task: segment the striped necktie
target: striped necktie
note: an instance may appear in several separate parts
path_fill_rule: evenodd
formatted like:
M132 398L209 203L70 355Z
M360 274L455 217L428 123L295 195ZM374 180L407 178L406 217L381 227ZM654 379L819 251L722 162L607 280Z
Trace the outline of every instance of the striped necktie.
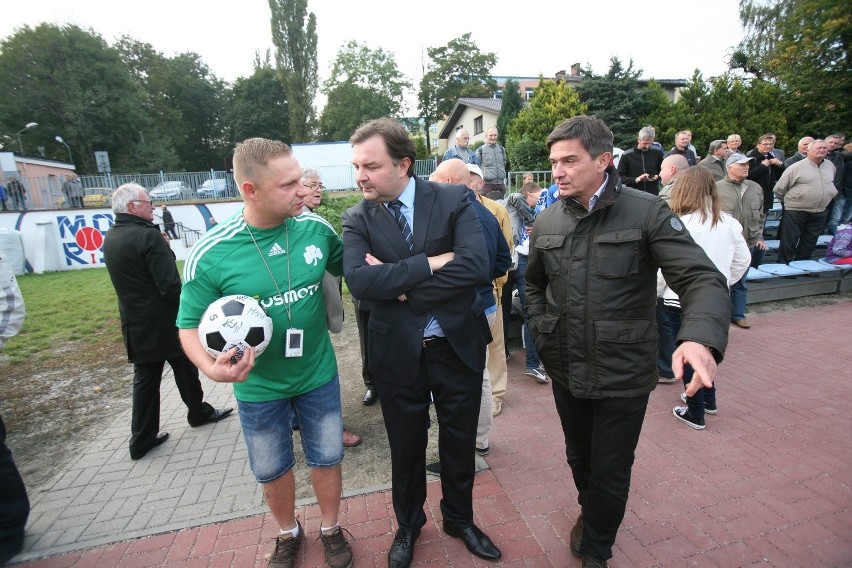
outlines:
M409 250L413 252L413 240L412 233L407 218L401 211L402 203L398 198L387 205L391 213L398 225L407 243Z

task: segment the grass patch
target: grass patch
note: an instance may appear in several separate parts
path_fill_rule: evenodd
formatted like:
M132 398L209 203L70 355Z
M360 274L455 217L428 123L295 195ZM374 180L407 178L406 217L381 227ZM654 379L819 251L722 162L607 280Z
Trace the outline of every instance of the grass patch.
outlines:
M17 277L27 310L25 322L19 335L9 340L4 348L9 364L17 364L31 359L41 361L57 356L56 349L68 343L78 343L80 348L106 340L121 345L120 323L116 295L105 267L45 273L40 275L30 274Z

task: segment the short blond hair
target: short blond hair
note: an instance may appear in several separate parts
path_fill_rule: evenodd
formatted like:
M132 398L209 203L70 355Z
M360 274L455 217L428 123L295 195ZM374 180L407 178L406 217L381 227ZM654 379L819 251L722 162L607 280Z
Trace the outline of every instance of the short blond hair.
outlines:
M271 160L280 156L287 156L293 154L290 146L282 142L263 138L250 138L236 145L233 158L234 172L234 178L239 188L246 181L250 181L256 184L263 178L263 169Z

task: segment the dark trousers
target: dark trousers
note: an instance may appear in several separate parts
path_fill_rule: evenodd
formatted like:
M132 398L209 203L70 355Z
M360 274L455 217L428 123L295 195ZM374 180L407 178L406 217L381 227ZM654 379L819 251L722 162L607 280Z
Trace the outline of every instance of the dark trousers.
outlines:
M170 238L174 239L178 239L179 238L175 230L175 224L173 223L168 223L164 225L164 230Z
M463 363L448 344L423 349L415 382L409 385L392 384L377 378L382 411L391 451L392 469L392 499L399 527L411 531L419 530L427 522L423 508L426 497L425 453L428 439L430 391L433 395L439 424L439 457L441 465L441 483L443 496L440 505L444 523L455 528L467 528L473 522L472 493L475 469L475 444L482 385L482 373L471 370Z
M133 400L130 447L130 455L138 455L150 449L159 430L160 404L160 386L165 361L134 364ZM173 370L176 384L182 399L188 410L187 418L190 425L201 425L214 411L212 406L203 401L203 393L197 368L184 356L167 359Z
M785 208L779 234L779 263L787 264L795 260L809 260L819 237L825 226L828 213L827 209L819 213L810 213L802 211L790 210Z
M574 397L568 389L553 381L554 398L565 436L567 461L571 468L584 520L584 531L580 552L605 560L612 557L611 549L624 516L630 485L631 471L649 397L645 395L631 398L583 399Z
M509 349L509 327L511 319L511 313L513 308L512 303L512 295L517 283L517 270L507 272L508 278L502 289L502 307L503 326L505 351L507 358L510 354Z
M19 552L23 545L26 524L30 510L30 505L24 484L10 451L6 444L6 431L4 422L0 416L0 566Z
M370 316L369 310L361 310L356 307L355 314L359 338L360 350L362 362L362 377L365 387L370 388L375 388L375 382L368 370L367 329Z
M672 356L676 348L675 341L677 335L673 331L666 313L666 309L662 299L658 297L656 311L656 321L658 329L658 347L657 366L660 377L674 378L674 374L672 368Z
M714 386L709 388L705 387L699 388L695 395L687 398L687 404L691 415L698 419L703 419L705 415L705 405L712 407L716 407L716 387ZM668 307L666 308L671 326L675 334L679 333L682 321L682 308ZM690 364L684 364L682 380L685 388L691 381L694 375L694 370Z

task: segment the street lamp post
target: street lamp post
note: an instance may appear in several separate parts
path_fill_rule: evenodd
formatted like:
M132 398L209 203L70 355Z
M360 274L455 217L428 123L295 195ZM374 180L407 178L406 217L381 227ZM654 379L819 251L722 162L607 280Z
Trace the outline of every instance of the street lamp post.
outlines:
M56 141L64 145L67 149L69 156L69 163L73 165L73 160L71 151L70 147L64 140L61 136L58 135L54 137Z
M24 154L22 144L21 134L27 130L38 126L38 123L34 122L30 122L25 125L25 127L17 132L20 154Z

